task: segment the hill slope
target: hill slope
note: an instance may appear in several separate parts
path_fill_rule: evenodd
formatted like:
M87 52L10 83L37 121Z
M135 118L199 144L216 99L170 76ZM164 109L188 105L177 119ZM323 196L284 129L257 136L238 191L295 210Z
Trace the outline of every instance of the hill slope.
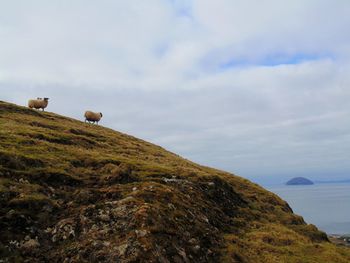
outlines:
M328 242L326 235L313 226L305 224L302 218L293 213L287 203L275 195L240 177L221 171L195 164L157 146L130 136L99 126L91 125L51 113L44 113L0 101L0 258L5 262L155 262L350 262L350 251L336 246Z

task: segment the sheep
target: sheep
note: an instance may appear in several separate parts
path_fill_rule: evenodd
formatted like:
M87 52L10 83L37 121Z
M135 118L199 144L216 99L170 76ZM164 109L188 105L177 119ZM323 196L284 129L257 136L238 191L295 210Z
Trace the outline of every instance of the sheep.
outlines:
M94 123L96 122L98 126L98 123L102 117L103 116L101 112L97 113L90 111L86 111L84 115L85 119L85 123L87 120L90 124L90 122Z
M43 98L45 99L38 98L36 99L32 99L28 101L28 106L29 108L42 109L43 112L46 107L47 107L49 98Z

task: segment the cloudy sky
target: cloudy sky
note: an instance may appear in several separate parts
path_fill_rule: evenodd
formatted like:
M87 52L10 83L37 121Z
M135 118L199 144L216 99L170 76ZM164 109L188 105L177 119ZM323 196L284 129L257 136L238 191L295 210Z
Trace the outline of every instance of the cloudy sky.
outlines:
M50 97L48 110L79 119L87 109L104 112L102 125L151 141L196 162L229 171L259 182L282 182L293 176L306 176L312 179L341 179L350 177L350 4L347 0L295 0L291 1L267 0L146 0L98 0L50 0L0 0L0 99L22 105L30 98Z

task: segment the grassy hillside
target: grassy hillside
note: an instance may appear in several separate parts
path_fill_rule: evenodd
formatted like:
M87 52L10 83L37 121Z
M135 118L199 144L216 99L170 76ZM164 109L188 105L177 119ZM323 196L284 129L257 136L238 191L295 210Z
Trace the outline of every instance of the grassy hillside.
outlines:
M167 151L160 147L130 136L100 126L92 125L51 113L32 110L0 101L0 259L4 262L208 262L350 262L350 250L330 244L325 234L312 225L307 225L300 216L295 215L284 200L243 178L218 170L198 165Z

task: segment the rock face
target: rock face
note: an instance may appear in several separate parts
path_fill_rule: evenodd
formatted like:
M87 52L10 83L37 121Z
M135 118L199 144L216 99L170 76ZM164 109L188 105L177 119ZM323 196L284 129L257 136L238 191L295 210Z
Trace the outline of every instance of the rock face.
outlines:
M344 248L338 248L328 242L327 236L312 225L306 224L302 217L294 214L286 202L257 185L235 175L193 163L148 142L99 126L92 125L47 112L40 112L0 101L0 262L227 262L333 262L350 262L350 252Z
M293 178L286 183L286 185L313 185L314 183L310 180L306 178L302 177L296 177L294 178Z

